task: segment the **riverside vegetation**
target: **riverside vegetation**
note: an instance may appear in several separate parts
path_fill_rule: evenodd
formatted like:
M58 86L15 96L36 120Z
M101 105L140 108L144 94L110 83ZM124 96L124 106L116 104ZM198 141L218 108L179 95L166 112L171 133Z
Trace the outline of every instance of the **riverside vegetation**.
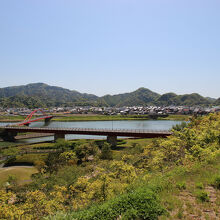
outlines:
M54 113L53 117L54 115L53 121L105 121L128 120L153 120L147 115L102 115L85 115L87 114L80 115L69 115L65 116L55 115ZM187 121L192 116L188 115L169 115L165 117L158 117L157 120L183 120ZM27 117L23 116L8 116L2 115L4 116L0 116L0 122L19 122L25 119ZM34 116L33 119L35 118Z
M202 219L220 219L220 114L210 114L210 115L191 119L190 123L174 127L173 134L166 139L137 139L119 140L117 146L112 148L103 140L94 141L84 140L66 141L60 140L56 143L48 143L26 146L17 146L13 153L14 146L9 147L1 150L3 155L11 152L11 156L7 163L29 162L34 164L38 172L32 175L32 182L27 184L17 181L16 176L9 176L7 183L2 184L0 191L0 219L106 219ZM35 150L45 151L44 153L32 154ZM30 154L23 152L29 150Z

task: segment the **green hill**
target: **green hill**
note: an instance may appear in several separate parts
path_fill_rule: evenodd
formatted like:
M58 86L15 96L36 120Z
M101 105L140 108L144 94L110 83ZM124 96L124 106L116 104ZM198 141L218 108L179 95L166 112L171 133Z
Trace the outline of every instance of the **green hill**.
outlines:
M178 95L174 93L168 93L161 95L150 90L146 88L140 88L133 92L114 95L106 95L101 97L91 94L83 93L73 90L66 89L59 87L55 86L51 86L43 83L35 83L26 85L9 87L4 88L0 88L0 106L5 107L26 107L33 108L40 107L63 106L71 106L75 105L80 106L108 106L115 107L130 106L134 106L161 105L165 106L172 105L182 105L191 106L200 105L207 106L212 104L219 105L219 99L214 102L214 99L210 98L206 98L196 93L182 95Z
M220 106L220 98L218 98L214 103L214 105Z
M31 103L34 101L38 107L47 106L52 106L71 105L74 103L84 103L97 100L98 97L94 95L82 93L73 90L73 91L59 87L55 86L50 86L46 84L42 83L34 83L32 84L18 86L2 88L0 90L0 104L5 107L9 106L10 107L15 107L22 106L30 107L35 106Z
M146 105L148 105L153 104L156 99L160 97L160 95L148 89L144 88L140 88L134 92L121 94L115 95L107 95L100 98L102 100L110 106L118 106L116 107L125 106Z
M165 105L163 106L172 105L180 105L189 106L202 105L206 105L206 106L212 103L211 101L206 98L205 98L200 95L196 93L181 95L177 95L173 93L167 93L163 95L159 97L159 98L156 102L157 105Z

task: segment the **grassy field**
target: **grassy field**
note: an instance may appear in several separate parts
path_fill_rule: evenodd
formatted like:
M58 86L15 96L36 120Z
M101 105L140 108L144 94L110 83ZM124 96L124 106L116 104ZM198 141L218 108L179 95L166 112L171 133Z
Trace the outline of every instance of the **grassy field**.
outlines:
M0 141L0 149L2 148L13 147L11 146L16 146L19 144L15 142L12 142Z
M12 116L14 115L10 116L1 115L0 117L0 121L3 122L15 122L22 121L27 117L21 116Z
M189 115L169 115L168 117L162 118L163 117L160 118L159 116L158 120L174 120L187 121L191 118L189 117L193 117Z
M121 120L149 120L151 119L147 116L149 115L115 115L109 116L111 115L83 115L77 114L79 115L64 115L58 116L60 115L54 115L53 121L102 121ZM26 118L22 116L0 116L0 122L17 122L22 121ZM162 117L157 119L161 120L188 120L189 118L189 116L185 115L169 115L169 116L165 118Z
M16 179L18 184L22 185L31 181L31 175L35 173L37 173L37 169L33 167L18 167L18 166L16 167L0 168L0 187L7 181L10 175L14 176Z
M157 193L161 201L161 203L166 210L164 214L159 217L159 220L169 220L184 219L188 220L195 219L220 219L220 198L219 181L216 185L216 179L220 177L220 158L219 158L211 164L207 164L195 163L191 166L178 166L171 170L163 173L157 172L149 173L146 177L142 177L128 189L133 192L138 191L138 189L150 189ZM60 212L53 216L49 216L44 219L53 220L59 220L63 219L68 220L74 219L78 216L86 216L86 219L93 219L92 216L96 214L96 210L101 216L106 210L109 211L115 212L115 208L113 211L111 209L113 202L111 201L107 201L102 205L98 206L98 205L90 207L81 211L64 212ZM132 220L137 218L128 218ZM158 219L156 218L148 218L151 219ZM99 219L104 219L103 217ZM142 179L145 178L145 181Z
M168 185L161 191L160 195L163 204L170 213L159 218L162 219L220 219L220 194L219 185L216 185L216 179L220 179L220 157L216 161L211 164L201 165L203 164L195 164L191 167L179 167L167 174L163 181L165 185L166 180L169 185Z
M115 115L111 116L107 115L70 115L66 116L57 116L52 119L55 121L103 121L120 120L139 120L148 119L148 116L146 115L130 115L126 116L120 115Z

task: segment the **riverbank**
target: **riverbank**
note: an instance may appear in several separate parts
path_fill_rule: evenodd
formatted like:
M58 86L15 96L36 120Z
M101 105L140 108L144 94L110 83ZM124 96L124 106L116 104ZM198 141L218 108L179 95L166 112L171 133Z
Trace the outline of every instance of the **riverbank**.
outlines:
M64 122L71 121L111 121L130 120L152 120L152 118L147 115L98 115L90 114L92 115L84 114L71 114L69 115L54 115L52 121L60 121ZM156 119L154 120L181 120L188 121L191 116L187 115L169 115L166 117L159 117ZM10 123L22 121L26 118L22 116L0 116L0 122Z
M50 133L26 133L28 134L19 135L15 137L15 140L19 140L32 138L47 137L54 136L54 134Z
M133 120L152 120L154 119L153 118L147 115L106 115L63 115L61 116L56 116L51 120L56 121L108 121ZM155 119L154 120L183 120L188 121L190 116L188 115L169 115L166 117L162 117L162 116Z

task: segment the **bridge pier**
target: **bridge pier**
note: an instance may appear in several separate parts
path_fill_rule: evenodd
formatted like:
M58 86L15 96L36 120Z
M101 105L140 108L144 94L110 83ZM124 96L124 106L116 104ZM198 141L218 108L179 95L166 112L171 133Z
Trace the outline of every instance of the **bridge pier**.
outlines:
M49 123L51 121L52 117L48 118L46 118L44 119L45 123Z
M65 134L59 133L55 133L54 136L54 140L56 143L57 139L65 139Z
M111 143L112 148L113 147L117 146L117 136L108 135L107 137L107 141L110 145Z
M10 141L14 142L15 140L15 136L17 136L17 132L12 132L14 131L8 132L4 131L6 132L1 133L1 135L0 135L3 140L6 141Z

